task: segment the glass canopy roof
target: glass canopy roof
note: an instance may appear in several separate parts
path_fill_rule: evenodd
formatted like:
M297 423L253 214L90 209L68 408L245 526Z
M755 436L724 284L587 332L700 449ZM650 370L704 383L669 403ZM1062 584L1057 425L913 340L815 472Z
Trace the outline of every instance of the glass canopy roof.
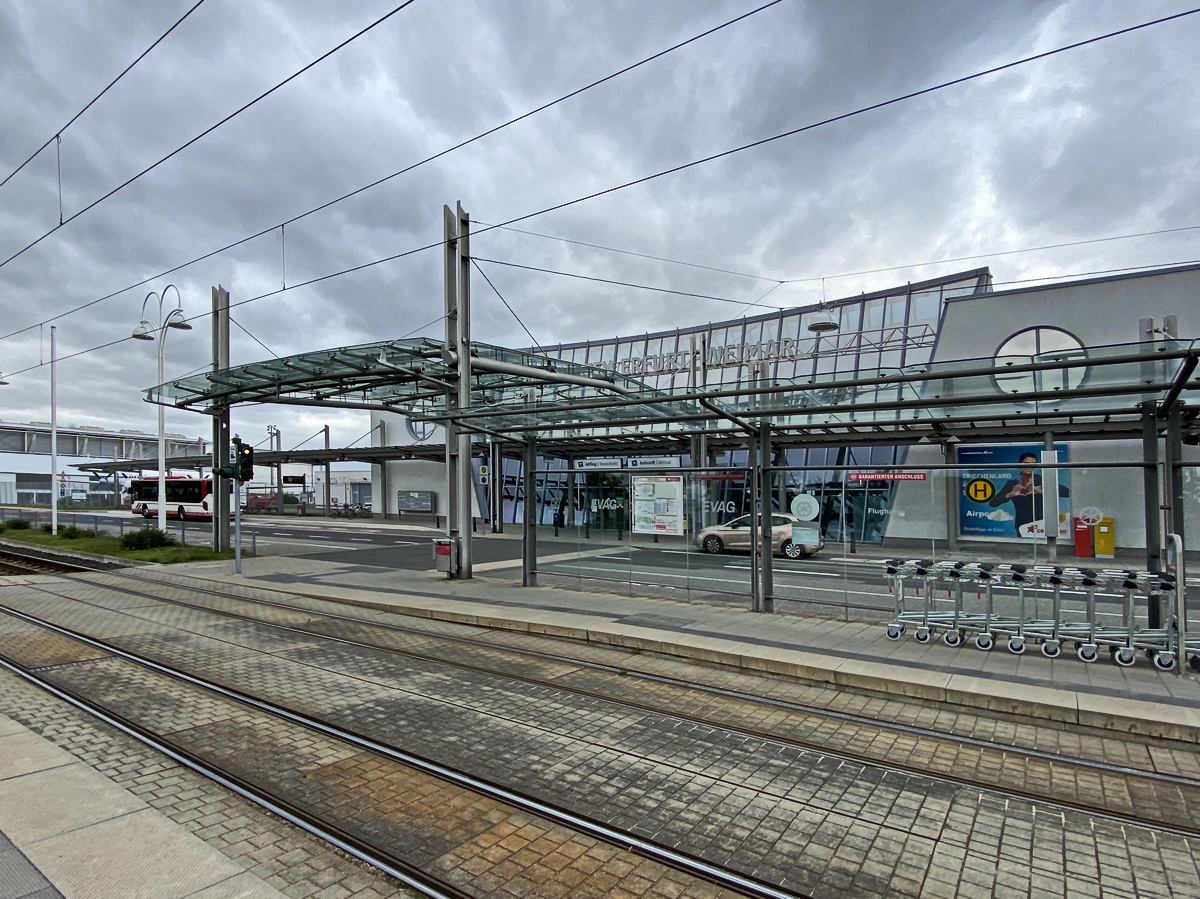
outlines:
M921 438L1052 429L1059 435L1099 436L1116 428L1131 430L1146 409L1159 410L1200 389L1194 374L1199 353L1194 342L1170 341L1087 348L1034 355L929 363L907 368L784 379L761 378L734 385L656 390L614 371L473 342L470 406L454 409L447 400L457 378L457 361L439 340L411 339L318 351L178 379L148 390L146 400L201 412L246 402L333 406L395 412L417 420L457 423L469 430L512 440L529 434L539 440L598 447L613 440L651 445L665 438L676 441L697 433L743 439L765 422L783 442L913 441Z

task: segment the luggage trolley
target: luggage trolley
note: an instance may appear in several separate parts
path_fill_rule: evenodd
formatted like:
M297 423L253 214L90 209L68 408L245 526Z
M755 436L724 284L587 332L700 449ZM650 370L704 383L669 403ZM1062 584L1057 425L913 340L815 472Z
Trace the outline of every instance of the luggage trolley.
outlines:
M1038 618L1038 603L1035 598L1034 618L1025 623L1025 632L1040 640L1042 654L1048 658L1057 658L1061 652L1063 631L1070 631L1070 626L1065 626L1062 617L1061 597L1062 587L1072 585L1067 579L1071 570L1056 566L1042 566L1034 569L1038 587L1043 583L1050 585L1052 591L1051 612L1049 619Z
M1080 569L1079 585L1085 589L1085 621L1077 627L1072 629L1071 635L1076 641L1077 657L1084 662L1094 662L1098 656L1098 647L1096 636L1098 626L1095 607L1095 591L1106 586L1093 569Z
M912 577L920 580L924 588L924 599L922 611L912 616L919 621L914 631L914 637L918 642L925 643L930 641L934 633L933 625L937 622L937 614L933 612L932 605L934 601L933 590L933 585L937 579L937 573L933 562L929 560L912 560L907 563Z
M1176 589L1172 576L1163 572L1105 569L1104 574L1120 580L1123 593L1121 623L1118 627L1099 629L1096 635L1096 643L1108 646L1116 664L1123 667L1133 666L1137 649L1142 649L1162 671L1174 668L1176 657L1169 628L1138 628L1135 600L1138 593L1146 594L1148 602L1160 602L1164 593Z
M1026 589L1028 584L1034 583L1034 579L1028 572L1027 565L1012 563L999 566L998 570L1003 581L1014 586L1017 592L1017 611L1015 616L1005 620L1003 628L996 626L997 631L1008 634L1007 650L1015 654L1023 654L1026 648Z
M994 630L998 625L1003 628L1003 623L998 620L995 615L993 588L998 579L995 564L984 562L973 566L974 579L983 592L985 611L974 641L977 648L984 651L988 651L992 649L995 643L995 635Z
M1182 659L1183 652L1177 645L1176 632L1172 625L1172 610L1167 599L1175 594L1176 580L1175 575L1162 571L1152 571L1146 590L1148 603L1157 603L1159 607L1159 621L1164 622L1165 626L1152 629L1148 627L1139 634L1139 643L1158 670L1169 671L1175 667L1177 659Z
M905 604L904 583L905 578L908 573L904 561L896 559L884 561L885 569L885 576L889 584L889 591L894 595L894 608L895 616L893 622L888 624L886 632L887 637L892 640L897 640L905 633L907 612Z
M947 646L956 647L962 645L964 638L963 629L971 624L970 616L964 616L962 607L964 582L971 574L966 562L939 562L938 569L950 583L947 588L947 594L953 598L953 611L949 613L933 613L932 617L945 626L943 641ZM932 602L931 598L927 597L927 602Z

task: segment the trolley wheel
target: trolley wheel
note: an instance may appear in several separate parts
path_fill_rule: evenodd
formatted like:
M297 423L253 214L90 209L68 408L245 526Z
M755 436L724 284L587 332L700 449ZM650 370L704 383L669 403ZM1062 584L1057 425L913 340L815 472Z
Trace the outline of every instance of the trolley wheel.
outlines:
M995 643L994 636L989 633L979 633L975 638L975 644L977 648L983 651L988 651L992 649Z
M1021 654L1025 652L1026 647L1025 638L1014 636L1009 639L1007 647L1010 652L1014 654Z
M177 509L177 515L178 519L182 521L186 521L187 519L185 507L179 506Z
M1061 645L1059 641L1051 639L1046 639L1041 646L1041 651L1044 656L1048 658L1055 658L1059 656L1061 651Z
M1156 668L1163 671L1171 671L1175 666L1176 661L1174 652L1168 651L1159 651L1154 655L1153 662Z
M143 507L141 515L145 519L149 519L153 517L153 513L151 511L148 507Z
M955 630L947 630L943 636L943 640L946 645L950 647L955 647L960 646L963 642L963 635L961 631Z
M707 536L703 543L703 547L704 551L710 554L717 554L723 551L724 547L723 543L720 538L714 535Z
M1080 644L1077 649L1077 655L1081 661L1090 663L1096 661L1098 654L1098 647L1094 644Z
M1135 663L1136 655L1134 649L1127 647L1120 647L1113 653L1113 658L1117 665L1124 667L1130 667Z
M898 640L904 631L903 625L890 624L887 627L886 634L889 640Z
M928 643L930 640L932 635L929 628L922 626L916 629L914 633L914 638L921 643Z

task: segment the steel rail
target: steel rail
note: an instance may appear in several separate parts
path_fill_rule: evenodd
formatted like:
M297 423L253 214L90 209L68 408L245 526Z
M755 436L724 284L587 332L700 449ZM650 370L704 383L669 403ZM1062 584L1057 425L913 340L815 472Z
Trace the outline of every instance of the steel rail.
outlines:
M268 601L234 597L214 591L201 591L220 596L309 614L438 639L612 673L820 717L972 747L991 750L1055 764L1185 788L1200 789L1200 780L1093 760L1072 758L1051 752L1002 744L980 738L950 734L912 725L888 722L783 700L777 700L666 676L637 672L624 668L529 650L498 646L469 638L433 634L346 616L332 615ZM1193 838L1200 837L1200 827L1180 826L1127 813L972 778L932 772L901 763L891 762L843 749L830 749L822 744L723 723L627 699L503 671L505 677L645 711L649 711L795 747L837 759L880 769L1039 803L1064 810L1082 812L1126 824L1155 829ZM354 647L380 650L495 675L496 671L480 666L416 652L371 644L257 619L250 616L208 608L129 589L132 594L307 636L315 636Z
M188 589L225 599L229 599L407 634L595 670L768 706L907 734L945 740L976 748L1006 752L1051 763L1055 762L1101 772L1141 778L1170 785L1200 789L1200 779L1086 759L974 737L953 734L919 726L893 722L786 700L780 700L662 675L525 648L504 646L470 637L431 633L410 627L290 605L283 602L247 597L203 587ZM259 619L236 612L219 610L128 588L114 588L142 597L251 622L307 636L315 636L360 648L386 651L492 674L497 672L458 661L349 639ZM549 686L568 692L581 692L556 682L550 682L504 672L504 676L542 686ZM726 728L785 742L791 742L776 736L719 725ZM110 571L103 573L144 582L146 578ZM618 699L600 696L616 703L633 705L644 710L661 711ZM868 758L847 754L847 760L883 764ZM813 745L797 744L831 754L837 753ZM942 776L916 770L922 775L937 778ZM183 575L193 580L208 581L200 577ZM776 597L791 602L799 601L786 597ZM331 601L324 597L310 596L318 600ZM64 599L75 598L54 593ZM34 586L45 591L44 584ZM870 608L873 612L889 610ZM972 781L967 786L982 785ZM712 724L702 719L689 719Z
M377 754L495 800L535 814L628 851L633 852L717 885L736 890L748 896L769 899L814 899L807 894L786 891L764 881L731 870L575 813L548 804L535 798L380 742L368 737L171 667L79 632L11 608L0 606L3 613L67 637L172 678Z

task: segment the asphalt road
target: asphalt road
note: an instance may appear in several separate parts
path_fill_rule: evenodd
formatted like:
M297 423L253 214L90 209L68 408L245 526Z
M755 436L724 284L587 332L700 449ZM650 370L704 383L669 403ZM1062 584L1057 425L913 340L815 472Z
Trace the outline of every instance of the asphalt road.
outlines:
M751 557L745 553L704 554L679 548L605 542L543 540L539 544L539 572L595 583L632 584L657 590L743 599L751 593ZM278 520L249 516L243 519L243 546L270 554L305 555L318 559L397 569L428 571L433 568L432 531L381 526L368 520L329 522L319 518ZM842 555L840 547L833 547L805 560L773 559L773 593L777 600L818 606L818 610L849 609L890 614L896 604L878 559ZM516 575L522 553L518 534L493 535L482 532L473 539L473 561L481 570ZM115 534L144 526L144 521L125 512L59 513L60 526L74 525ZM206 542L211 531L208 523L171 521L167 528L188 543ZM1119 590L1101 590L1096 595L1097 611L1106 617L1118 616L1124 596ZM1029 590L1025 593L1029 611L1049 615L1051 590ZM1007 586L995 588L997 608L1015 608L1018 594ZM909 609L920 609L926 598L912 581L905 585ZM1085 597L1081 590L1065 589L1061 597L1066 608L1081 607ZM934 608L938 611L952 610L952 598L943 587L934 591ZM964 604L967 609L983 607L977 588L969 584L964 590Z

